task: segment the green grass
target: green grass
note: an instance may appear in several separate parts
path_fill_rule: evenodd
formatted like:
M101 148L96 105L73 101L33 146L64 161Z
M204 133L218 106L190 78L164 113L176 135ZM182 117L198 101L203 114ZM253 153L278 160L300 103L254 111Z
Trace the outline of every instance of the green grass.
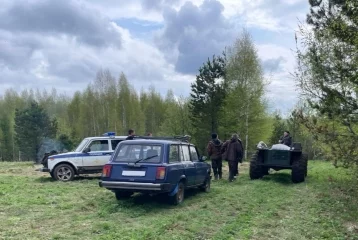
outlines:
M0 239L172 239L311 239L358 239L358 194L346 184L351 176L342 169L336 169L328 163L309 161L309 177L304 184L292 184L289 171L276 172L261 180L251 181L248 176L246 163L241 169L240 176L236 182L229 183L225 180L213 182L210 194L194 190L187 191L183 205L175 207L158 198L141 195L135 196L128 200L117 201L112 192L98 187L98 178L81 178L69 183L55 182L47 175L34 171L34 165L26 163L0 163Z

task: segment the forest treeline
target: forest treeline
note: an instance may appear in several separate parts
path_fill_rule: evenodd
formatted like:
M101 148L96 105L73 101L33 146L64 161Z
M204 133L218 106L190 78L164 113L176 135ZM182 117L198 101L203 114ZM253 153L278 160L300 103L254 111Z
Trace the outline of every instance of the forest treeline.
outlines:
M61 95L54 89L50 92L29 89L19 93L11 89L7 90L0 100L0 159L8 161L40 160L43 154L52 150L61 151L71 151L84 137L99 136L108 131L113 131L120 135L126 135L129 129L134 129L138 135L144 135L149 131L155 136L192 135L192 140L203 154L212 132L216 132L223 141L229 139L232 133L238 133L244 144L246 153L252 151L258 142L262 140L275 145L285 129L280 125L285 124L278 114L274 115L269 113L265 92L267 84L263 76L263 70L250 34L244 30L234 43L225 50L221 55L210 58L199 68L196 79L191 86L191 93L189 97L175 96L172 90L168 90L167 94L163 96L152 86L148 89L136 89L123 72L117 78L107 69L99 70L94 81L89 84L86 89L77 92L72 96ZM305 146L310 146L310 142L304 137ZM274 121L278 122L281 127L276 129ZM296 136L299 140L299 131L295 131ZM291 125L290 129L299 127Z

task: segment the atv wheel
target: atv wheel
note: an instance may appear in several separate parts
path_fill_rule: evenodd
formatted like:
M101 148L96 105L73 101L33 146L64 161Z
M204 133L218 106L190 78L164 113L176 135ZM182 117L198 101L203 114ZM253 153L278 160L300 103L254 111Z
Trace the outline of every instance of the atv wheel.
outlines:
M55 179L59 181L67 182L68 181L72 181L75 175L75 172L73 168L68 164L60 164L54 169L53 174Z
M263 177L263 171L262 166L258 165L258 154L254 154L251 159L250 164L250 177L252 180L257 179L259 179Z
M262 170L263 175L269 175L269 168L267 167L263 167Z
M115 194L116 199L119 200L130 198L133 194L133 192L125 191L116 191Z
M304 182L307 169L305 163L304 157L302 154L292 165L292 170L291 175L292 181L293 183L297 183Z
M302 154L302 158L304 162L304 165L305 177L307 177L308 168L307 170L308 162L308 154Z

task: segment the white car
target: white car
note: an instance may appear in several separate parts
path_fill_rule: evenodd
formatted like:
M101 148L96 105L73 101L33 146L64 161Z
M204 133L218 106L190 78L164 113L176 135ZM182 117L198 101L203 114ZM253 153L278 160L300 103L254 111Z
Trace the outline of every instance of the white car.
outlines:
M38 171L45 172L49 172L52 178L61 181L72 181L75 175L97 173L101 172L104 165L108 162L116 147L119 143L127 138L127 136L115 136L115 133L112 132L106 133L102 136L98 137L91 137L83 139L76 149L72 152L63 153L49 156L42 161L43 168L38 169Z

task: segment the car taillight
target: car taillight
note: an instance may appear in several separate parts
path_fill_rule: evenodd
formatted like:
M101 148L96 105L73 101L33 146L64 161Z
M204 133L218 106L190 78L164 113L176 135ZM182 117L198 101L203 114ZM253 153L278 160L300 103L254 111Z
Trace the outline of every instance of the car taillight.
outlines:
M111 173L111 171L112 165L106 165L104 167L103 166L102 177L109 177Z
M164 167L157 167L156 175L156 179L164 179L165 177L166 168Z

